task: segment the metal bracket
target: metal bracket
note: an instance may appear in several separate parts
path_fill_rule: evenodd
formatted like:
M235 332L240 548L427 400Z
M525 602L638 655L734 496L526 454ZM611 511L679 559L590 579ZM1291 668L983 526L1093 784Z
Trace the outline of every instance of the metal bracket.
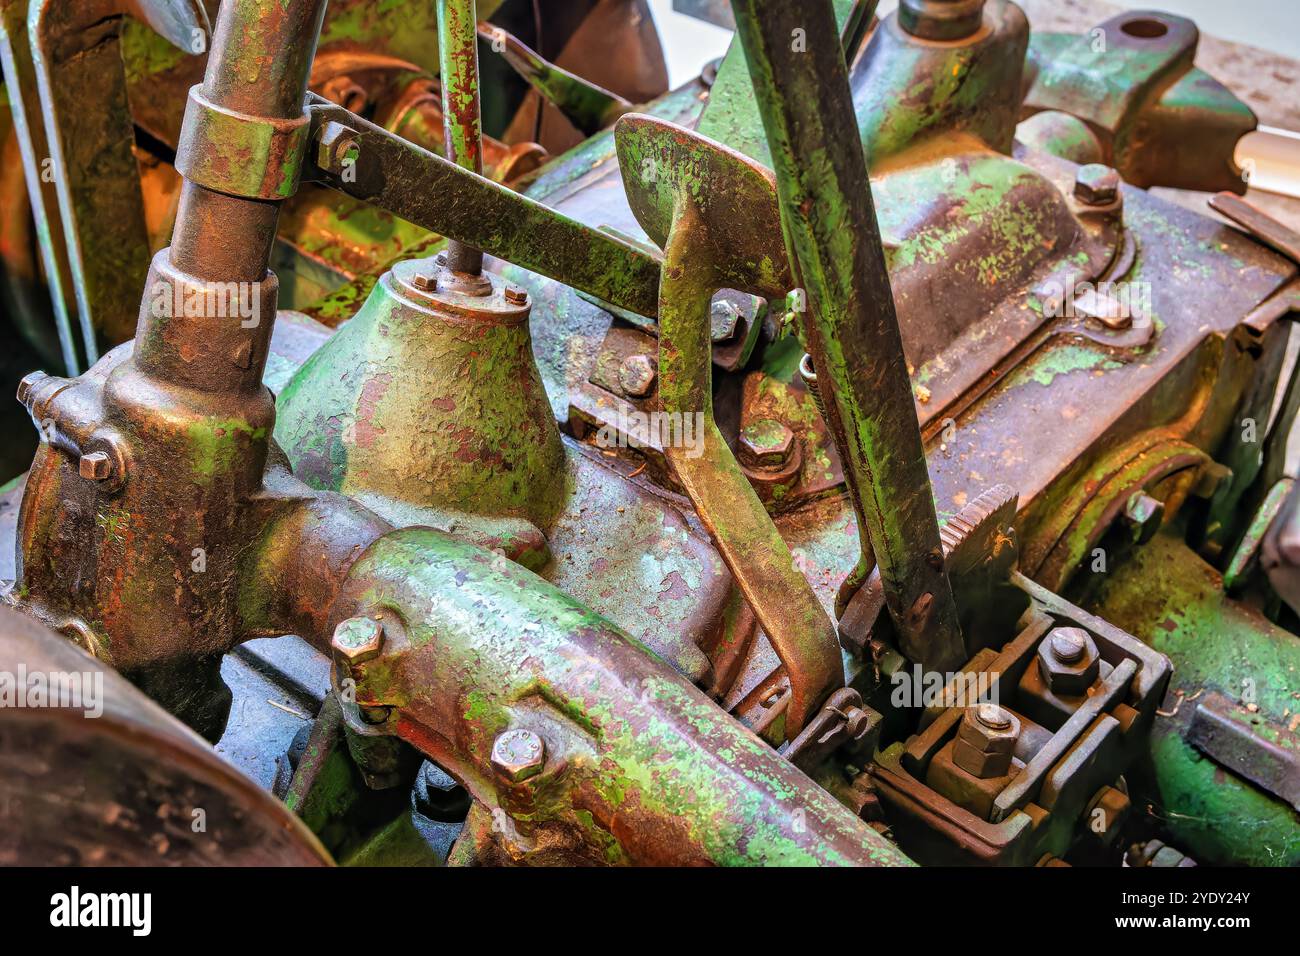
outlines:
M200 84L190 90L177 153L176 168L187 180L217 192L250 199L281 200L291 197L297 192L309 140L310 118L306 112L292 119L281 119L244 114L212 103L204 95Z

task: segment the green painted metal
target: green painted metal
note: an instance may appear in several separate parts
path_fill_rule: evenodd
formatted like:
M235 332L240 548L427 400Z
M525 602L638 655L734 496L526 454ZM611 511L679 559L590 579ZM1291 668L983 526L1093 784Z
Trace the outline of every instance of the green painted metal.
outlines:
M856 126L842 51L814 45L807 50L791 50L792 31L805 30L812 36L838 35L830 2L810 1L774 7L748 2L735 5L738 27L774 161L785 238L809 303L804 334L828 409L838 420L846 478L859 510L862 554L851 581L865 582L872 554L880 571L888 607L905 654L932 669L953 670L966 658L950 584L944 572L935 508L863 154L853 133ZM811 114L799 104L815 101L820 109Z
M1172 836L1174 842L1202 863L1268 866L1300 866L1300 811L1202 755L1186 738L1198 700L1210 691L1255 707L1257 720L1286 728L1300 709L1300 641L1250 608L1226 598L1221 576L1183 544L1176 534L1162 533L1107 576L1090 608L1167 655L1176 663L1170 691L1152 732L1152 779L1141 781L1134 793L1135 805L1155 818Z
M382 657L355 670L358 703L396 707L390 728L449 769L492 814L501 837L520 861L757 865L907 865L905 856L674 672L606 621L517 565L428 529L409 529L385 536L354 567L345 597L351 606L374 610L392 624ZM543 736L548 757L543 771L518 786L503 784L488 759L497 733L521 726Z
M591 136L613 123L618 117L632 110L632 104L624 98L601 87L546 60L511 34L497 26L481 22L478 26L479 36L547 101L561 111L584 135Z
M367 201L427 229L549 277L641 315L655 314L660 269L657 260L632 244L585 225L530 198L470 172L357 117L342 108L317 100L312 107L314 131L332 120L353 129L359 150L353 178L336 173L324 174L324 181L345 193Z

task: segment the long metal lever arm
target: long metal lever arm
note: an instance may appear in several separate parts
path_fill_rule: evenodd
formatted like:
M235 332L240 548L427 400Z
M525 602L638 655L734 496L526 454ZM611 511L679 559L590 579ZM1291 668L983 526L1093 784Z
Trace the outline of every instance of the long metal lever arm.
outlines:
M317 149L316 168L307 174L344 193L377 206L412 223L588 293L615 306L649 317L657 314L660 262L646 252L459 166L362 119L344 108L313 95L308 99L313 143L331 143L333 147Z
M735 19L772 156L784 234L796 274L807 294L806 337L828 414L837 417L848 447L841 449L847 479L860 496L887 603L906 656L932 670L954 670L966 657L950 584L944 569L936 511L865 161L859 137L841 44L821 39L839 36L831 0L732 0Z

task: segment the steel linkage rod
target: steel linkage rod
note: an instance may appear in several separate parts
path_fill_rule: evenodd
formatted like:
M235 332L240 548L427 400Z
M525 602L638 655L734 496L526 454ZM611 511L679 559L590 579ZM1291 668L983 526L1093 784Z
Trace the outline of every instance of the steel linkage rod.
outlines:
M860 500L887 602L904 654L931 670L954 670L966 657L951 586L945 571L934 501L865 161L858 133L846 68L831 0L732 0L738 30L772 155L786 241L807 301L804 333L828 412L839 417L846 445L841 450L847 480Z
M303 115L307 85L326 6L328 0L227 0L217 22L202 89L207 101L220 108L245 115L275 120L293 120ZM171 247L171 262L177 269L197 278L221 281L260 281L266 274L277 227L280 202L224 194L187 180L182 190Z
M438 0L437 7L441 91L444 122L444 151L447 159L477 174L482 175L481 118L477 48L476 0ZM482 272L483 252L452 238L446 250L447 266L452 272L478 275Z

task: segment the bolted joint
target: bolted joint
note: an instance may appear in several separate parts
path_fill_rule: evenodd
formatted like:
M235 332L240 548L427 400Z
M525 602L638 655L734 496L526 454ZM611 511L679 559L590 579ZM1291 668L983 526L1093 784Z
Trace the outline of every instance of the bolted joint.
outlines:
M509 782L516 783L522 782L540 773L545 763L545 744L541 737L533 731L521 727L500 733L494 741L491 757L492 764L496 771Z
M84 479L95 481L103 481L112 477L113 469L113 462L109 455L101 450L81 455L79 462L79 474Z
M626 396L634 398L643 398L650 394L655 384L657 376L657 367L655 362L650 356L643 354L635 354L627 357L621 364L618 375L619 385Z
M359 146L356 132L340 123L331 121L323 125L317 135L315 155L316 165L322 169L340 175L348 165L355 163L359 153Z
M336 627L332 637L331 646L336 658L350 667L368 662L378 657L383 648L384 633L382 623L369 617L359 616L343 620Z
M1078 696L1086 693L1099 676L1100 656L1093 638L1084 629L1070 626L1054 628L1039 644L1037 655L1040 674L1052 693L1065 696Z
M1107 206L1119 199L1121 180L1118 170L1102 164L1091 163L1080 166L1076 173L1074 188L1074 197L1083 203L1092 206Z
M1127 499L1120 519L1136 544L1144 544L1150 540L1158 530L1162 522L1164 513L1164 503L1143 492L1136 492Z
M783 423L772 419L762 419L751 423L742 428L738 440L737 456L742 465L750 468L779 469L789 461L795 445L795 437L793 431Z
M952 756L955 764L961 769L981 779L988 779L1005 776L1010 770L1014 752L1021 730L1019 719L1008 710L992 703L982 703L967 709L959 725Z

